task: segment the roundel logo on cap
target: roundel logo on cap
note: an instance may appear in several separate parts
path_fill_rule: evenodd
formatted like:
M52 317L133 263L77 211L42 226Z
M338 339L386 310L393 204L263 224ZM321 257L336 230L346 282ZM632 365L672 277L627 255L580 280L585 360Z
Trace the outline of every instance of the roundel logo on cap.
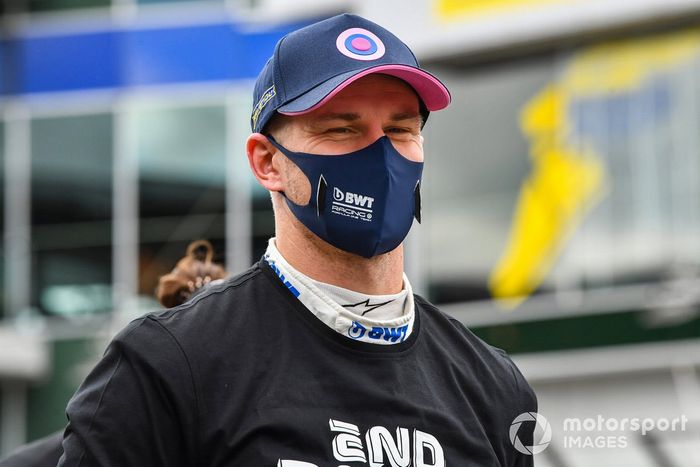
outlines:
M358 28L351 28L344 31L337 37L336 45L339 51L344 55L353 59L367 61L379 59L385 54L385 47L382 41L374 34L366 29Z

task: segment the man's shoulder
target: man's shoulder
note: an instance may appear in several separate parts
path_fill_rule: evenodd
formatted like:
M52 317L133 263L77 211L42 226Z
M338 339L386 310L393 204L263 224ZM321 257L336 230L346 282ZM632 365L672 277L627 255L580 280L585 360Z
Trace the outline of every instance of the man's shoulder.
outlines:
M503 397L517 396L525 405L536 407L536 398L532 389L507 352L486 342L474 333L460 321L444 312L436 306L425 299L416 295L415 300L417 308L421 313L421 332L426 332L428 340L438 340L437 345L445 346L458 362L469 366L470 372L478 377L480 383L487 387L493 385L500 388L497 392L504 392ZM509 381L513 384L502 384Z
M115 337L116 341L131 342L165 336L180 343L182 339L197 339L233 326L238 321L256 316L251 310L256 307L257 298L271 295L265 292L265 288L270 286L262 276L260 263L256 263L247 270L220 283L208 287L183 304L172 308L150 312L132 321Z
M482 358L491 359L502 362L507 355L503 350L489 344L475 334L465 325L455 318L444 312L438 307L419 295L414 295L416 307L421 313L422 326L427 328L428 333L439 339L454 341L468 347L474 352L480 354Z
M235 309L248 304L248 299L259 293L261 284L260 279L262 278L260 264L256 263L244 272L229 278L218 284L209 286L204 290L196 294L189 300L178 306L164 310L157 311L147 314L144 318L158 322L165 326L176 325L181 322L203 319L205 321L210 321L214 313L234 313Z

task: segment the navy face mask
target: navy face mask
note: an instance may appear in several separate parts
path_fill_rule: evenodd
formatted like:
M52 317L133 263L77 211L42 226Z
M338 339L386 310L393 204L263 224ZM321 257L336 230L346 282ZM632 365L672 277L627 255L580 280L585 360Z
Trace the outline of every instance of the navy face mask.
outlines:
M423 163L408 160L395 149L388 137L384 136L365 148L344 155L321 155L288 151L268 135L270 142L297 165L310 181L312 189L310 201L305 205L298 205L285 197L288 206L297 219L317 236L339 249L368 258L393 250L403 241L410 229L414 216L420 223L420 185Z

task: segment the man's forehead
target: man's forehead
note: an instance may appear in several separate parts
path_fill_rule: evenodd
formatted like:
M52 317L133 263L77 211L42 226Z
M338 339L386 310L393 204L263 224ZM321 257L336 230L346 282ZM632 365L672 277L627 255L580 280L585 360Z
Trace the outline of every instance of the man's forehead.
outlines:
M366 117L367 112L363 113L357 112L339 112L331 110L325 110L319 109L319 113L316 115L308 115L318 122L333 121L337 120L351 122L360 120L364 117ZM417 108L414 110L399 110L387 114L388 119L392 121L400 121L405 120L420 119L420 114ZM371 115L375 115L373 111Z

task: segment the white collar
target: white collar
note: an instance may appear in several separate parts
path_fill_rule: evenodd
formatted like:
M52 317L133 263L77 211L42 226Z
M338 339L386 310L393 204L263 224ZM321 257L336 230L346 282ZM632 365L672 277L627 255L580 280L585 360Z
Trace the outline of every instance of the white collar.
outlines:
M404 341L412 332L415 315L413 295L411 285L404 273L403 278L403 290L397 294L385 295L368 295L311 279L291 266L277 249L274 237L269 242L264 258L282 281L299 300L322 322L339 333L351 339L378 344L388 345ZM364 305L364 315L356 311ZM355 308L347 305L357 305Z

